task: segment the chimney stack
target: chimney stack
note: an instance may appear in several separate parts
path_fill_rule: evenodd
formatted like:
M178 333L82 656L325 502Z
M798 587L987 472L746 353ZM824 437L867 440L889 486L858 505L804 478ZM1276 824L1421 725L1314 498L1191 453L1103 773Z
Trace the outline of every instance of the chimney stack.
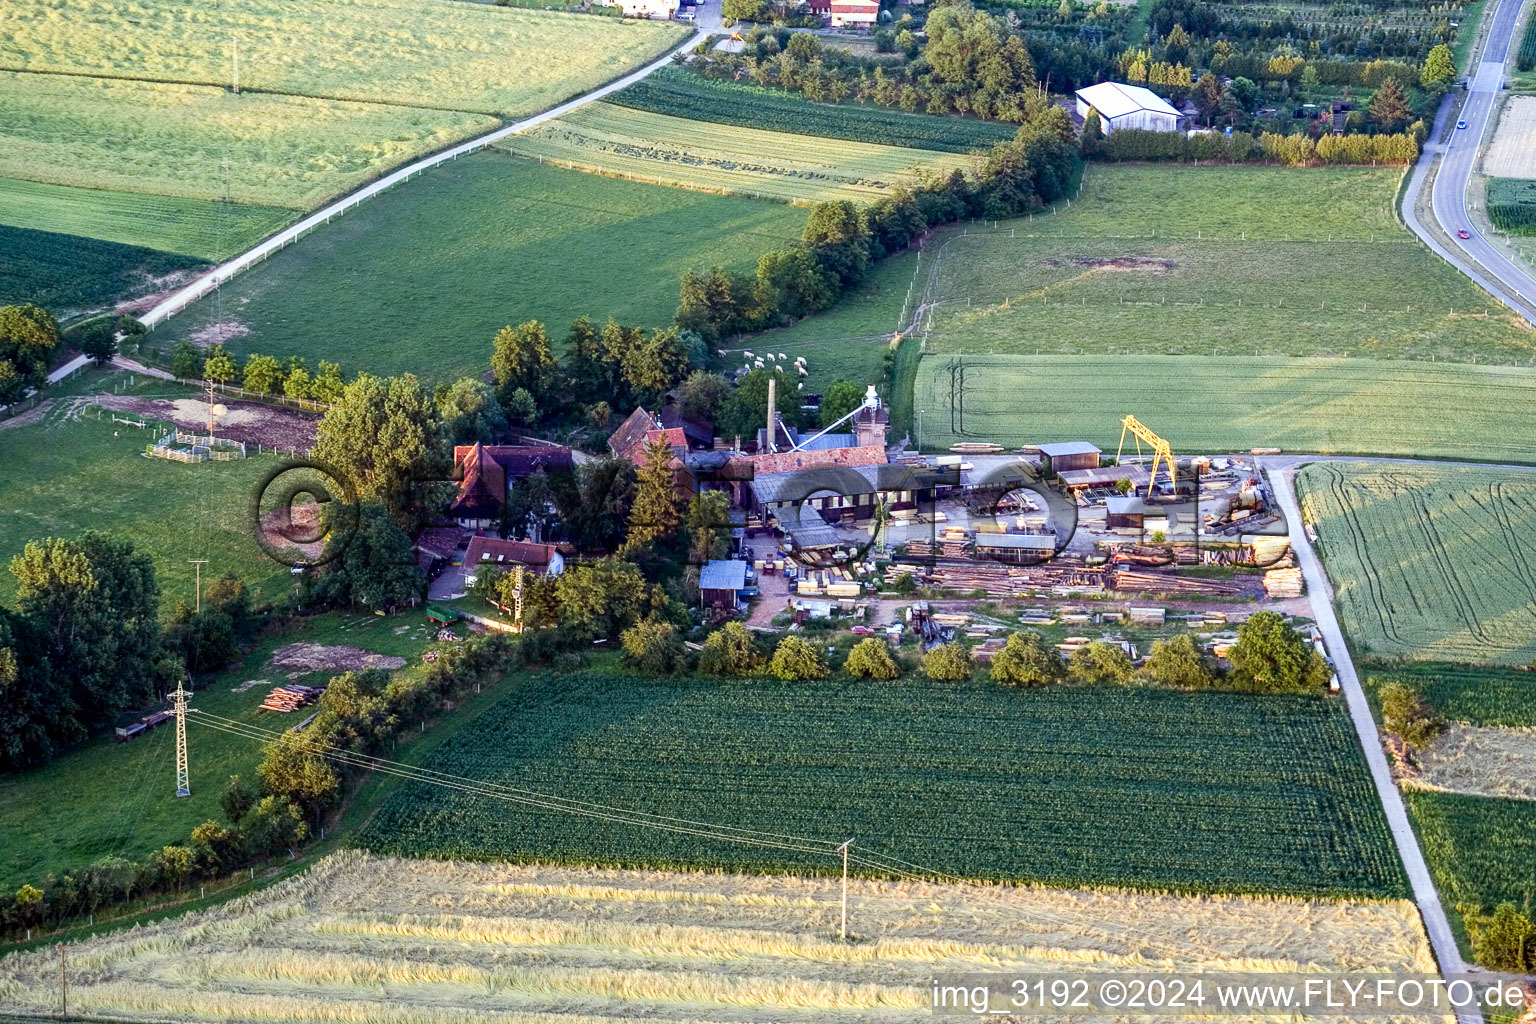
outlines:
M776 425L775 421L776 401L776 378L770 374L768 382L767 403L767 422L766 445L769 452L776 452Z

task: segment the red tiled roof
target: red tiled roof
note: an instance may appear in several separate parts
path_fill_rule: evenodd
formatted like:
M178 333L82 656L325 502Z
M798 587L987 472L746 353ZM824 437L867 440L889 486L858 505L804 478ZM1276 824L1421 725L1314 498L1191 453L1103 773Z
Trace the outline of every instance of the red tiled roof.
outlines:
M825 449L744 456L733 458L727 468L737 469L740 462L749 465L754 474L760 475L831 466L849 466L853 467L885 464L888 460L886 451L882 446L868 446L834 449Z
M505 502L506 490L506 475L504 469L487 454L485 446L479 443L455 449L455 474L460 480L459 492L449 507L452 512L476 514L480 517L497 513Z
M464 566L467 572L479 564L504 565L520 564L531 568L546 569L557 550L554 544L504 540L492 537L477 536L471 539L464 558Z
M626 457L633 448L644 440L647 432L656 428L655 418L642 407L638 406L611 436L608 442L609 449L615 456Z

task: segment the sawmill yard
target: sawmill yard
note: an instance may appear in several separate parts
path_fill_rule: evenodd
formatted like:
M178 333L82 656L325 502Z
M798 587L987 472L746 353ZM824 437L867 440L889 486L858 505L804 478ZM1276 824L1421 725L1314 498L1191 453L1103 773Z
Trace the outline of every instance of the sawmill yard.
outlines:
M847 892L853 943L837 939L840 902L836 880L408 861L346 853L331 856L304 875L208 912L74 945L70 956L81 968L69 991L70 1009L160 1020L359 1020L403 1024L451 1019L476 1024L579 1011L583 1019L748 1020L754 1007L776 1006L776 1019L814 1024L860 1021L914 1022L932 1019L928 991L932 973L1049 972L1066 970L1433 971L1433 961L1412 905L1402 900L1345 903L1220 897L1202 898L853 880ZM0 990L7 1005L37 1013L57 1012L56 957L46 949L0 961Z

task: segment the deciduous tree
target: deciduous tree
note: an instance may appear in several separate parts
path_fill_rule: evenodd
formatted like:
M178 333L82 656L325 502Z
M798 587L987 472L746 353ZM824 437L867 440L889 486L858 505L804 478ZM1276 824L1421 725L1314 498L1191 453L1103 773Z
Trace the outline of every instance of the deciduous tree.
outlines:
M1031 630L1012 633L1007 639L1004 648L994 654L991 664L991 678L996 682L1008 685L1034 687L1060 682L1066 677L1066 665L1057 651L1047 645L1040 633Z
M942 681L956 681L970 678L973 671L973 664L969 650L960 644L951 643L935 646L924 655L922 665L925 675L932 679Z
M705 638L700 655L698 670L701 674L709 676L741 676L753 674L761 670L764 660L750 631L741 622L731 621Z
M770 663L770 672L777 678L787 680L819 679L825 677L829 672L824 656L819 648L806 639L796 636L786 636L777 644Z
M855 678L879 679L884 680L894 679L900 674L900 670L890 653L888 643L875 637L866 637L852 648L843 666L846 673Z
M1202 689L1211 687L1217 679L1215 669L1193 637L1187 634L1181 634L1170 639L1154 642L1144 670L1148 677L1162 685L1184 689Z

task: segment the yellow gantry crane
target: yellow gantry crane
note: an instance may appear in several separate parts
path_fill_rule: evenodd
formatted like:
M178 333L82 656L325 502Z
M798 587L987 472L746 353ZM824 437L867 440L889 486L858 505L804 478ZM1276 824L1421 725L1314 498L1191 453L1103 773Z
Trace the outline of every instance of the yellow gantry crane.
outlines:
M1141 423L1133 415L1126 415L1122 422L1123 429L1116 460L1118 465L1127 431L1136 439L1138 458L1141 454L1140 442L1145 441L1153 448L1154 459L1146 498L1151 498L1156 480L1159 464L1165 460L1171 485L1176 483L1176 467L1173 453L1168 443Z

